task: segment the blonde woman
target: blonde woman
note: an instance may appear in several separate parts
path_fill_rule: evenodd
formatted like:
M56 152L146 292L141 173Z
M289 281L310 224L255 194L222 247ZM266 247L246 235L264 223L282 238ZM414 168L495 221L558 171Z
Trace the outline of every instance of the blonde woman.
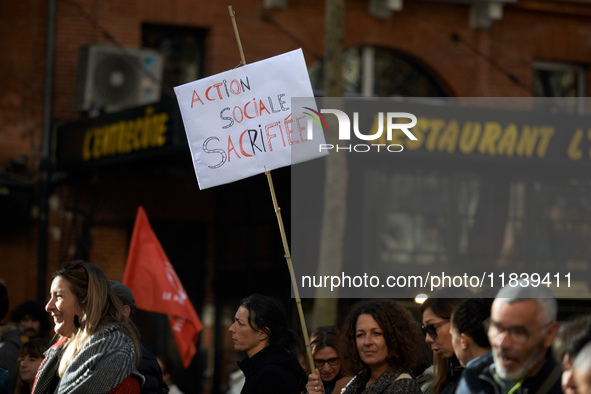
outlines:
M51 286L50 299L45 308L53 318L55 325L54 330L60 338L46 353L32 391L33 394L48 393L56 393L60 394L88 392L109 393L139 393L144 378L135 368L140 356L137 336L135 328L125 315L121 302L112 290L109 282L103 272L95 265L81 261L76 261L64 265L54 273L54 279Z

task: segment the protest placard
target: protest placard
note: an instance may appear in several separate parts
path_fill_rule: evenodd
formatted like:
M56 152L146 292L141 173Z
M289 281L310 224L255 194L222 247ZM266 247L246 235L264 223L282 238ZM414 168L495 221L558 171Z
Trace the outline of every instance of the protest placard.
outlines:
M324 155L318 151L318 143L307 138L307 115L292 117L291 98L296 97L311 98L311 105L315 108L312 90L302 50L298 49L290 52L179 86L174 88L180 109L200 190L223 184ZM298 154L294 156L292 147L297 147Z

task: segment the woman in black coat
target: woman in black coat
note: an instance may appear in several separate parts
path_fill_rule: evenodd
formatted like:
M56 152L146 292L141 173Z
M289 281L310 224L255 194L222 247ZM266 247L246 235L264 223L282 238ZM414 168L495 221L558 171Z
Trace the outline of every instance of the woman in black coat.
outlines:
M255 294L242 300L234 318L234 322L229 328L236 351L245 351L249 357L243 361L238 363L246 378L241 394L299 394L304 391L307 380L307 374L299 363L296 350L297 346L297 339L288 326L286 316L281 304L269 297Z

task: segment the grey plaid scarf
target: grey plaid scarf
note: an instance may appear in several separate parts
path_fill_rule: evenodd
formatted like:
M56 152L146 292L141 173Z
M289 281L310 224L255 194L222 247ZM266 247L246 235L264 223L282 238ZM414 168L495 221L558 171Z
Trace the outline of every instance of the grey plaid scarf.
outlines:
M32 394L51 394L55 393L62 394L77 393L100 394L107 393L118 385L131 374L142 382L144 378L135 368L135 349L132 341L128 336L121 332L117 326L111 325L102 328L94 334L90 338L82 347L79 353L71 360L57 386L57 390L52 392L57 373L60 360L65 344L51 348L45 353L46 357L42 362Z
M370 386L363 390L363 394L422 394L418 385L409 375L396 372L393 369L389 368L373 382ZM357 375L348 383L343 392L345 394L357 394L361 388L361 387L365 385L369 377L369 371L365 370Z

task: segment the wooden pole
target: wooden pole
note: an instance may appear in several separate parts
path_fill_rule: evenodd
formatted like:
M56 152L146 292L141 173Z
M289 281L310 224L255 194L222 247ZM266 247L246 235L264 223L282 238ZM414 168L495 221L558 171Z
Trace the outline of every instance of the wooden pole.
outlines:
M315 373L315 368L308 334L298 289L297 283L294 272L284 227L280 209L277 202L272 179L270 171L265 169L265 173L267 177L275 211L279 225L282 240L285 253L285 257L288 267L293 289L299 316L302 331L306 348L311 373Z
M278 205L276 196L270 171L265 168L265 172L268 182L272 198L274 208L277 218L279 226L286 259L296 302L302 332L304 339L308 361L311 373L315 373L315 368L311 350L309 337L299 294L297 283L293 269L289 248L280 209ZM235 14L233 11L231 6L228 6L229 12L232 19L233 26L240 53L241 60L240 65L245 65L246 63L235 19Z
M234 31L236 40L237 42L241 60L239 65L241 66L246 64L245 58L240 38L238 31L237 26L235 15L235 14L232 9L232 6L228 6L229 13L231 18Z

